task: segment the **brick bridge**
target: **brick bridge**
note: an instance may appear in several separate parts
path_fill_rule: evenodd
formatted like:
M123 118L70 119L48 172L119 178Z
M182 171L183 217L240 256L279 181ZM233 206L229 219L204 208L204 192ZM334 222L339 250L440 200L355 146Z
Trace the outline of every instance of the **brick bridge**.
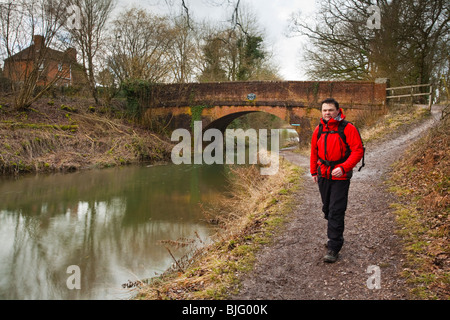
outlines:
M329 97L335 98L340 104L350 121L365 109L374 112L381 112L385 109L387 83L383 80L371 82L367 81L341 81L337 82L325 81L270 81L236 82L200 83L153 85L150 90L136 93L141 111L143 123L155 130L167 130L171 131L178 128L192 129L193 121L201 120L203 124L203 130L210 128L216 128L222 131L235 119L243 115L253 112L265 112L275 115L290 124L298 124L294 127L304 141L309 138L320 116L320 101Z

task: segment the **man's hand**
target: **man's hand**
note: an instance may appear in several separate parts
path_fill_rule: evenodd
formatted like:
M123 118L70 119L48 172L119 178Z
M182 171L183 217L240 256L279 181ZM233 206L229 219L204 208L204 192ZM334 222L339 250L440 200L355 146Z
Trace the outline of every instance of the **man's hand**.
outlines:
M312 176L312 178L315 184L316 183L318 182L318 175L314 175L316 176Z
M342 170L339 166L338 168L336 168L332 171L331 175L332 173L332 176L337 177L341 177L343 174Z

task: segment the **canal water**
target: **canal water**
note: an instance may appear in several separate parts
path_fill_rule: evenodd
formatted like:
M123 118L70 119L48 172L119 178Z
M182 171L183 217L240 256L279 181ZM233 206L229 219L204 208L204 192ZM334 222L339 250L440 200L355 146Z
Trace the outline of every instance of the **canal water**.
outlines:
M180 238L196 239L195 232L205 241L213 229L205 221L198 203L210 204L225 190L227 181L224 166L214 165L188 165L178 166L170 164L158 166L136 166L79 172L68 174L36 175L16 179L0 179L0 299L119 299L128 297L131 291L122 287L124 283L154 276L162 272L174 262L160 240L176 240ZM77 272L80 276L80 289L73 288ZM173 249L173 254L179 256L184 253ZM74 272L69 266L76 266L80 269Z
M0 178L0 299L126 299L131 297L130 289L123 288L122 284L152 277L165 271L174 262L161 240L199 239L207 242L214 229L205 219L201 206L212 205L227 189L228 166L224 165L180 165L168 164L157 166L135 166L76 172L68 174L50 174L28 175L17 178ZM177 258L181 257L186 251L171 248L171 253ZM292 140L294 131L282 133L282 140Z

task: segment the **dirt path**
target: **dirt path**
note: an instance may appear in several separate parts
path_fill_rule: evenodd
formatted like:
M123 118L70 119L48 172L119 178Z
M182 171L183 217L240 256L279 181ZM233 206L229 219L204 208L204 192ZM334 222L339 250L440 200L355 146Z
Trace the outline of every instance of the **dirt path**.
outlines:
M383 182L390 165L402 155L408 145L417 139L436 122L440 113L435 111L432 118L404 133L374 145L366 145L366 165L361 172L355 172L351 182L348 208L346 214L344 238L345 242L338 261L333 264L326 264L321 261L326 251L326 222L321 211L321 203L317 185L312 182L309 173L305 175L304 188L298 196L298 203L285 229L272 245L263 249L258 256L254 271L244 280L241 291L232 299L272 299L295 300L310 299L314 300L331 299L408 299L406 284L399 274L402 269L403 258L400 249L399 237L395 233L395 220L388 205L394 201L385 190ZM367 280L374 273L367 273L367 268L372 265L380 267L381 275L381 289L368 289ZM287 160L309 169L308 159L297 154L287 152L282 154Z

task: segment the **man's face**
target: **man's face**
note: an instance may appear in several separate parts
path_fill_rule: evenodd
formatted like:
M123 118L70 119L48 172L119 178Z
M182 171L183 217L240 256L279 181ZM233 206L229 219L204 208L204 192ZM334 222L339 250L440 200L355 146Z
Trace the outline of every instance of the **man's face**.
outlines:
M338 108L337 110L334 104L324 103L322 106L322 118L326 121L327 121L338 116Z

